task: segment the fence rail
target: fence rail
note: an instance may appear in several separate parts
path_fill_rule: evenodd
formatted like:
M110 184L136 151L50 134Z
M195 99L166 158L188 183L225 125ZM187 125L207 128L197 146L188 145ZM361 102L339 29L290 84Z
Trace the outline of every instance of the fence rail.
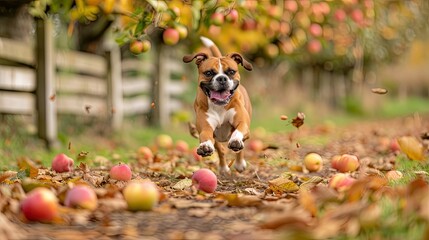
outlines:
M163 112L163 118L161 122L168 123L170 113L183 105L175 98L186 90L186 83L176 81L172 76L182 74L182 69L178 64L179 60L166 59L158 61L163 65L139 59L122 59L118 48L113 48L103 56L73 51L57 51L53 48L54 43L51 23L38 19L36 23L36 44L30 44L0 37L0 113L37 115L39 136L47 141L48 146L53 145L56 140L56 113L62 114L87 115L106 118L110 120L112 127L116 129L120 127L125 116L143 114L152 111L159 112ZM155 109L151 109L151 103L157 101L153 94L164 92L162 96ZM163 58L164 56L151 56L155 58ZM162 76L158 73L162 71Z

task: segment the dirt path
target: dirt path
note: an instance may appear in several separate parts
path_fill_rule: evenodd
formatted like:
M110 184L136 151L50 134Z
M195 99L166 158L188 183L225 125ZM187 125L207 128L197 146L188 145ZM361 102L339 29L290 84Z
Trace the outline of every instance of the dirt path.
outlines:
M429 130L429 117L410 117L406 118L373 122L358 123L342 128L326 125L309 128L303 127L294 133L262 136L267 149L259 153L247 152L249 167L244 173L240 174L234 171L232 177L220 179L216 193L212 194L201 194L188 187L181 189L174 185L188 176L196 168L194 164L215 169L216 159L210 159L197 163L184 157L168 154L155 161L146 165L136 164L138 178L149 178L157 184L164 194L160 205L154 211L133 213L125 210L126 206L120 194L123 183L113 182L106 177L107 171L84 166L70 175L64 175L57 180L58 186L78 176L97 187L100 205L94 212L64 209L57 224L23 223L17 207L19 196L4 198L0 202L0 209L12 224L0 226L0 238L21 239L204 239L275 239L289 237L296 238L335 236L340 233L349 236L357 235L360 229L351 216L368 207L369 201L360 204L344 201L344 195L327 187L328 180L335 172L330 166L329 160L332 156L347 153L357 155L362 162L360 170L350 175L362 181L362 175L381 175L385 172L395 168L396 153L391 150L391 140L397 137L408 135L417 136ZM334 199L340 212L348 216L347 222L338 216L324 220L331 223L328 227L323 225L323 218L319 213L320 205L313 202L327 203ZM312 174L302 168L302 159L308 152L317 152L324 157L324 169ZM19 192L16 185L2 185L0 196L6 197L6 188ZM47 170L37 176L50 176L50 181L55 176ZM378 179L371 179L367 183L386 185ZM305 195L304 187L312 191L313 195ZM272 184L275 179L283 181L280 185ZM60 187L55 187L59 195L64 189ZM287 230L294 229L292 234Z

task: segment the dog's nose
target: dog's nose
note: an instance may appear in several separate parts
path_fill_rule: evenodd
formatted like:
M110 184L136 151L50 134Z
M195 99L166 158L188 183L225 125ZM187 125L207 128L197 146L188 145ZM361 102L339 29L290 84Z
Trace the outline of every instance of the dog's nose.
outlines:
M221 76L217 77L216 81L220 82L218 83L223 85L226 84L227 80L228 80L226 76Z

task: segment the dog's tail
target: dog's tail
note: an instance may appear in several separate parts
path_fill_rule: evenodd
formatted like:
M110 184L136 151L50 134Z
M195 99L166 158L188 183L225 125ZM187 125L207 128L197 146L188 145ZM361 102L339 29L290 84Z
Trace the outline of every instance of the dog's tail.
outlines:
M214 57L221 57L222 55L219 49L213 41L208 38L204 37L201 36L200 38L203 43L204 46L210 49Z

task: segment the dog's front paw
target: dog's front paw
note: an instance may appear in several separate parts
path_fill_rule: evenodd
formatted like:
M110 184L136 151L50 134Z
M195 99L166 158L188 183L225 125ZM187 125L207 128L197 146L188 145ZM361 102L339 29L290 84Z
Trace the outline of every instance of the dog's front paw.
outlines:
M243 141L236 139L231 139L228 144L228 148L234 151L234 152L238 152L242 150L244 148L244 144Z
M205 141L207 142L200 143L200 144L197 150L197 154L203 157L210 156L213 154L214 150L214 146L211 141Z
M231 171L229 167L226 165L224 166L220 166L219 168L219 172L221 176L229 176L231 175Z

